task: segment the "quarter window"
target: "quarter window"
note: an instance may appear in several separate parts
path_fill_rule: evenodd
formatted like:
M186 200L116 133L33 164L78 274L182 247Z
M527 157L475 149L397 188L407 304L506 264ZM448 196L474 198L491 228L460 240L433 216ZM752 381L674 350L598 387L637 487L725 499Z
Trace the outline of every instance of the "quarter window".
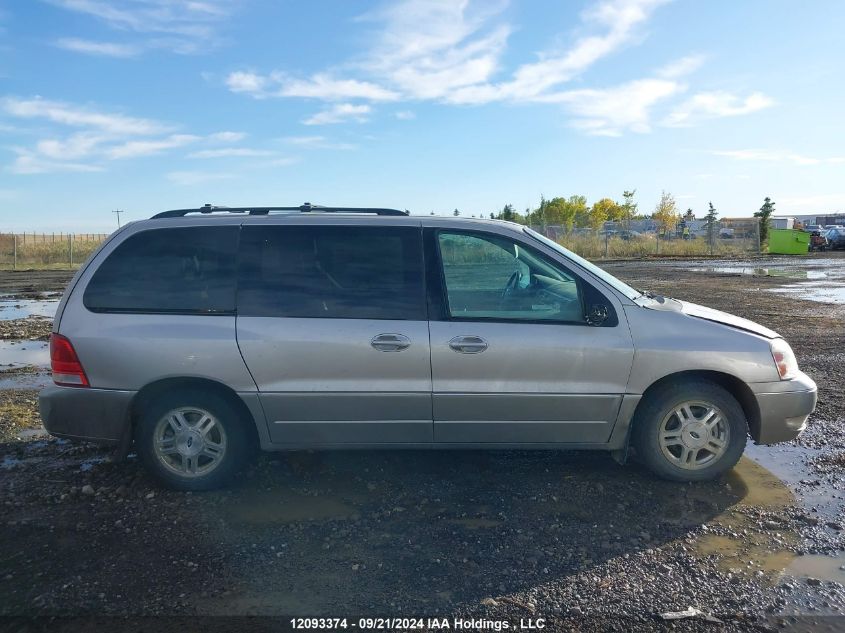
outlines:
M420 228L407 227L279 226L243 228L239 277L238 314L249 316L416 320L426 320Z
M117 246L92 276L83 296L83 303L90 311L101 312L188 313L210 314L235 312L235 276L238 226L154 229L136 233Z
M583 323L585 319L580 281L561 266L528 247L499 236L443 231L437 235L448 302L449 315L453 318L571 322Z

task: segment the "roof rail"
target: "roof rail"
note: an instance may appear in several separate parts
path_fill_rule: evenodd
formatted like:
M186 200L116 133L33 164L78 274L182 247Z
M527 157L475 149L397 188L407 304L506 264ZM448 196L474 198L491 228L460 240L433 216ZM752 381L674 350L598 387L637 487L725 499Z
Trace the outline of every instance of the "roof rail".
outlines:
M181 217L196 213L209 214L217 212L238 213L250 215L267 215L275 211L298 211L304 213L310 212L331 213L354 213L390 216L408 216L408 212L395 209L379 208L331 207L316 205L307 202L297 207L230 207L207 204L195 209L180 209L161 212L153 216L154 219Z

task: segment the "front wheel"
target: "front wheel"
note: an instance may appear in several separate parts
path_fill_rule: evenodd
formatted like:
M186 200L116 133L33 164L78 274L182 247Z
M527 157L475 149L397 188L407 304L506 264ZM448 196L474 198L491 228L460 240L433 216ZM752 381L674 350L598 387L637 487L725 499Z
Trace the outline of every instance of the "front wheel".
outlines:
M664 478L677 481L700 481L714 478L733 467L741 457L747 441L747 423L743 410L735 398L720 385L704 381L694 381L665 386L655 393L648 395L636 412L632 440L638 456L652 471Z
M141 413L135 436L139 456L147 469L160 483L169 488L187 491L207 490L219 487L228 482L234 474L244 466L249 456L250 439L241 413L226 399L215 393L192 389L169 392L146 407Z

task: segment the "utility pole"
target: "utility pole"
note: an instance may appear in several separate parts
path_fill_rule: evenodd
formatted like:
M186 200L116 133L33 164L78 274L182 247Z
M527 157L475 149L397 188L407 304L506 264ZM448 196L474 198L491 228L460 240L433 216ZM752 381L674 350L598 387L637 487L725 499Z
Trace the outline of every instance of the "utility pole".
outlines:
M119 229L121 227L120 220L120 214L124 212L123 210L119 209L114 209L116 210L111 211L117 215L117 219L118 227Z

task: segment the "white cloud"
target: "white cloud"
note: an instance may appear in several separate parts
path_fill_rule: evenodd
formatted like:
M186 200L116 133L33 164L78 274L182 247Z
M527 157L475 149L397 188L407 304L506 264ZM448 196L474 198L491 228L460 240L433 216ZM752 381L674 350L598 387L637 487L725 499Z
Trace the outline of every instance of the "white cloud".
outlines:
M255 73L246 71L237 71L229 74L225 81L226 85L232 92L253 94L253 96L260 97L264 96L264 89L267 83L267 79Z
M55 45L60 48L70 51L93 55L102 56L123 58L136 56L140 53L140 49L134 45L109 42L98 42L76 38L64 38L57 41Z
M290 79L283 76L276 75L272 79L281 85L275 96L312 98L326 100L362 99L373 101L388 101L398 99L399 94L370 82L347 79L335 79L323 73L317 73L307 80Z
M398 111L394 113L394 118L401 120L412 120L416 118L415 112L408 110L404 110L402 111Z
M627 131L645 133L650 131L650 113L654 105L682 91L684 87L677 82L663 79L642 79L608 89L587 89L562 92L545 97L544 101L562 103L574 115L573 126L591 135L618 136Z
M284 97L310 98L329 101L353 99L362 99L372 101L389 101L398 99L400 95L396 92L384 88L371 82L352 79L336 79L325 73L318 73L307 79L292 78L282 73L275 72L265 76L249 71L234 71L227 76L225 82L228 88L233 92L249 94L255 98Z
M626 130L647 131L650 108L652 104L683 89L673 81L700 66L704 57L692 55L681 59L661 70L658 77L632 81L610 88L564 91L562 87L598 62L637 40L652 11L669 0L601 0L582 12L578 34L565 45L539 52L536 60L518 64L509 76L502 77L502 61L513 26L506 21L506 1L404 0L363 16L360 21L375 25L370 48L357 60L350 61L331 72L314 73L309 80L294 80L286 73L261 74L250 71L236 71L225 80L230 90L262 98L270 96L312 98L330 101L359 99L366 102L397 100L431 100L447 103L475 105L498 101L561 103L577 115L576 126L594 134L618 134ZM346 103L308 118L303 123L314 124L361 119L355 116L345 116L341 109L363 106ZM620 99L633 98L634 111L626 113ZM408 119L407 110L393 116ZM615 101L610 105L601 103L602 97ZM587 112L599 105L600 113Z
M233 3L223 0L48 0L51 4L98 19L112 29L125 33L132 32L142 36L139 41L143 48L163 48L179 53L197 53L215 45L218 40L217 29L229 17Z
M68 126L94 128L106 133L121 135L146 135L160 133L170 130L168 126L154 120L131 117L119 114L98 112L61 102L50 101L38 97L31 99L5 98L0 105L9 115L20 118L40 118Z
M473 86L449 96L448 100L459 103L483 103L496 100L507 99L521 101L532 100L578 76L594 64L631 42L638 26L646 21L654 9L667 0L606 0L585 11L581 16L586 25L598 27L600 33L580 37L568 48L558 53L553 52L540 55L539 61L524 64L516 70L511 80L494 85Z
M358 105L346 103L337 104L314 114L301 121L306 125L315 125L334 124L344 122L351 120L359 122L365 122L372 108L368 105Z
M230 142L238 142L246 138L247 134L242 132L226 131L222 131L209 135L209 141L226 143Z
M188 155L189 158L209 159L214 158L241 157L264 157L276 154L269 150L229 147L231 148L222 148L196 151Z
M767 96L759 92L752 93L744 98L724 91L698 93L676 108L669 116L666 121L667 125L676 127L689 125L710 118L736 116L748 114L770 107L774 104L773 100Z
M14 148L14 151L18 154L16 159L9 168L12 173L27 175L32 174L39 174L57 172L93 172L102 171L102 167L98 165L82 163L72 161L54 160L46 159L35 152L22 148Z
M688 55L666 65L657 72L658 76L668 79L674 79L689 75L702 66L705 61L705 56L701 55Z
M361 66L364 71L387 82L408 97L420 99L441 99L457 89L489 81L497 70L512 28L500 19L505 3L496 1L477 3L446 1L407 0L402 2L391 4L385 10L364 17L382 25L372 49Z
M175 184L183 186L193 186L210 182L214 182L223 179L230 179L235 177L234 173L228 172L187 171L174 171L166 174L166 179Z
M44 139L37 142L36 147L37 152L48 159L73 160L89 156L105 142L109 137L94 133L76 133L65 139Z
M837 164L845 162L845 157L836 156L832 157L813 157L800 154L791 151L778 149L740 149L736 150L715 150L711 152L714 155L727 157L735 160L746 161L757 161L778 162L785 161L798 165Z
M8 167L13 173L24 174L56 172L81 172L102 171L107 161L122 160L153 155L189 145L201 143L217 144L219 149L208 150L207 158L216 153L228 152L234 157L240 150L220 149L219 144L240 141L246 136L243 132L223 131L204 136L172 132L172 126L153 120L105 112L62 102L51 101L37 97L28 99L9 97L0 100L0 110L18 119L39 119L54 128L46 135L40 130L41 137L29 148L13 147L17 157ZM250 155L255 155L256 150L250 150Z
M286 137L280 140L288 144L307 149L353 150L357 147L353 144L333 141L324 136L314 135L316 136L298 136Z
M133 158L157 154L169 149L181 147L198 141L201 137L188 134L175 134L164 138L147 140L134 140L109 148L106 153L107 158L118 159Z

